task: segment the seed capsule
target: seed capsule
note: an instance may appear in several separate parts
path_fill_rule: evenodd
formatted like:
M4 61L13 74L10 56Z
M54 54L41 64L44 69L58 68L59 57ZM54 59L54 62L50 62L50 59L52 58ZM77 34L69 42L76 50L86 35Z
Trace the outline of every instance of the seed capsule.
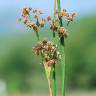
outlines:
M50 29L55 30L53 31L57 31L58 27L54 25L51 25Z
M59 37L67 37L68 35L66 29L63 27L58 27L57 31L59 35Z
M29 16L30 9L28 8L23 8L22 15L24 17Z
M36 25L34 24L36 23L30 22L26 22L26 26L30 27L30 28Z
M50 21L51 19L51 17L49 15L47 18L47 21Z
M33 28L34 32L38 32L38 28L37 25L34 25Z
M48 61L48 66L52 66L52 65L56 64L56 62L53 58L52 60Z
M39 22L40 26L40 27L44 27L44 22L45 24L44 20L42 20Z

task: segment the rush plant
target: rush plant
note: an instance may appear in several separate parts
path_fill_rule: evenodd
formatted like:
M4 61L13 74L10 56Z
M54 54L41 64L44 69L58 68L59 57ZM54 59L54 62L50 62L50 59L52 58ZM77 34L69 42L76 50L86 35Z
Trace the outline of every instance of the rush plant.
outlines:
M48 81L50 96L56 96L56 72L55 65L60 63L61 64L61 68L62 74L61 73L62 78L61 91L61 96L65 96L65 38L67 38L69 34L68 33L67 29L65 28L63 22L64 24L64 18L67 22L67 27L73 20L74 16L76 16L76 13L69 14L66 9L61 9L61 4L60 0L54 0L54 14L53 18L50 16L48 16L44 18L42 18L43 12L39 10L35 9L30 8L32 7L27 7L22 9L22 14L21 18L18 19L18 21L23 22L24 25L29 29L33 29L33 31L36 35L37 39L37 45L33 48L33 52L37 55L40 55L42 59L41 63L43 66L45 70L46 76ZM48 41L48 38L42 40L39 35L39 32L41 28L44 28L46 23L48 24L49 23L50 30L52 31L52 34L49 35L52 35L53 33L53 39L52 41Z

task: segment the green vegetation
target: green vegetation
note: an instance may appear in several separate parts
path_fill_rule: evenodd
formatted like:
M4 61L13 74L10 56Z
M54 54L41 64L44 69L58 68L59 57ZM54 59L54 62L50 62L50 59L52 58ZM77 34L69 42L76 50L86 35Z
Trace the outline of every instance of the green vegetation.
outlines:
M12 35L9 31L10 35L8 38L2 37L0 40L0 78L6 80L8 85L8 91L12 91L10 92L17 91L30 91L30 90L34 91L41 90L41 92L45 91L48 89L46 84L47 82L45 77L44 76L43 69L41 65L39 63L40 60L35 56L32 55L32 46L36 45L35 44L35 38L33 41L33 36L31 32L29 33L17 32ZM69 30L70 34L68 40L67 38L65 42L66 48L66 72L66 84L67 88L82 88L87 89L96 88L96 44L96 17L90 17L88 18L83 18L78 21L76 21L69 25ZM61 82L60 69L60 65L56 65L57 67L57 73L56 71L58 83L57 84L57 88L60 89ZM47 30L49 31L43 34L46 38L47 35L51 40L52 38L50 35L49 29ZM18 39L17 37L18 35Z

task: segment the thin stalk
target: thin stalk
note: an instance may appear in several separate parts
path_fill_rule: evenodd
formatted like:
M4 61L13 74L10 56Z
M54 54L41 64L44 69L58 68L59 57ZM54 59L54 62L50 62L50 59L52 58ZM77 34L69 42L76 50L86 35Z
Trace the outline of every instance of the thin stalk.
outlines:
M56 17L56 3L57 5L56 1L57 0L54 0L54 20ZM56 23L53 24L56 25Z
M62 88L61 92L62 96L65 96L65 54L64 47L65 49L64 41L64 37L61 37L60 40L60 46L59 44L60 52L62 57L61 61L62 75ZM62 17L60 17L61 5L61 4L60 0L57 0L58 10L58 14L60 21L59 23L61 27L63 26Z
M55 71L55 65L51 66L53 67L52 70L52 92L53 96L56 96L56 78L55 74L56 76Z
M60 26L63 26L62 18L60 16L61 7L61 3L60 0L57 0L58 11L58 15L60 20L59 24L60 22Z
M53 96L52 91L52 87L51 76L51 72L52 68L47 65L46 62L43 62L45 70L45 72L48 82L49 90L50 96Z
M53 65L52 68L52 92L53 96L56 96L56 76L55 69L55 65ZM56 18L56 0L54 0L54 18ZM55 44L55 31L53 29L53 41Z
M61 45L61 42L60 44L60 52L62 57L60 63L61 63L61 67L62 77L62 88L61 93L62 95L60 96L65 96L65 55L64 46Z
M49 87L50 96L54 96L52 94L52 86L51 81L52 80L48 79L48 83Z
M40 38L39 37L39 33L37 32L36 31L36 36L39 42Z
M54 0L54 20L56 17L56 3L57 5L56 1L57 0ZM53 37L55 40L55 31L53 29ZM57 23L52 24L55 25Z

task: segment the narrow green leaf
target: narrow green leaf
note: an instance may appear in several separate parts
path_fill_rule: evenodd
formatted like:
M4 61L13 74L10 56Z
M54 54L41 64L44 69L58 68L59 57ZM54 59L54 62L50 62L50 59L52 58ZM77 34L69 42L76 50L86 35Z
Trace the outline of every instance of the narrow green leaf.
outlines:
M62 77L62 91L61 89L62 93L62 96L65 96L65 55L64 46L65 48L64 43L64 37L61 37L60 39L59 50L61 54L61 63ZM61 27L62 25L63 27L62 17L60 17L61 5L61 4L60 0L57 0L58 9L58 13L60 21L59 23Z

